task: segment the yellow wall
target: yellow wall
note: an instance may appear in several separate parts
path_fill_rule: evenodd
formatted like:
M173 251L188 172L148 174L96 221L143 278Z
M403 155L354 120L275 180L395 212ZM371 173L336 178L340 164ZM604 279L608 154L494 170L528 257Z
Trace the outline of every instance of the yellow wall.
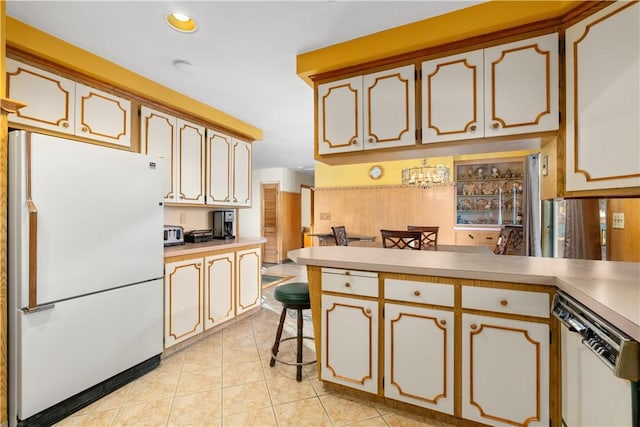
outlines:
M467 39L563 15L580 3L574 0L561 0L559 1L490 1L460 10L362 37L356 39L302 54L297 56L297 74L311 85L310 76L326 72L453 42Z
M401 172L403 168L418 166L422 164L422 159L407 160L332 166L316 161L315 172L315 188L321 188L365 186L394 185L401 185ZM450 168L450 176L453 181L454 175L453 165L455 161L511 157L521 157L538 152L540 150L518 150L520 151L499 152L491 153L427 158L431 165L442 164ZM372 165L381 165L384 171L383 175L380 179L374 180L369 177L368 172Z
M37 57L79 72L90 77L122 89L136 95L171 107L199 118L207 122L232 130L252 140L262 139L262 130L240 120L221 111L179 93L86 51L10 17L6 17L6 44ZM2 94L6 92L3 87Z

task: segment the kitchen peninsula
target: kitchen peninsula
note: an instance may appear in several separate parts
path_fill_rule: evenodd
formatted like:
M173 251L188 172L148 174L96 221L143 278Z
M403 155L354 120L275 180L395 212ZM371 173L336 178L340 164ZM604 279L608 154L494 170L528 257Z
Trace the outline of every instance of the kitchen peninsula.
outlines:
M402 405L406 403L433 411L433 415L452 422L471 421L494 425L526 425L533 426L560 425L560 323L550 312L553 296L558 288L580 301L635 340L640 340L640 264L614 262L488 255L439 251L415 251L354 247L312 247L288 252L291 260L307 267L320 378L335 387L388 403Z

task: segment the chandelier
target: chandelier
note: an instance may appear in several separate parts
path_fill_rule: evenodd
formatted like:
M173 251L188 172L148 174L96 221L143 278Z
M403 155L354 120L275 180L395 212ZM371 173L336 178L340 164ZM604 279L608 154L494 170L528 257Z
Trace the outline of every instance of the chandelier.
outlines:
M421 166L406 168L402 169L402 184L405 186L410 186L422 188L427 188L441 185L450 184L450 173L449 168L441 164L436 166L429 164L428 159L424 158Z

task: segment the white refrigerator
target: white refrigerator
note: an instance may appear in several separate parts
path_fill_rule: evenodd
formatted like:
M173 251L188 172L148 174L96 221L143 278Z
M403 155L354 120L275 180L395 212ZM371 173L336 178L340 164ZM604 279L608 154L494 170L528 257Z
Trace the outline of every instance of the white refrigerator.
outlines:
M122 385L156 366L163 348L163 240L162 174L152 157L131 152L22 131L9 133L9 238L8 243L9 425L48 425Z

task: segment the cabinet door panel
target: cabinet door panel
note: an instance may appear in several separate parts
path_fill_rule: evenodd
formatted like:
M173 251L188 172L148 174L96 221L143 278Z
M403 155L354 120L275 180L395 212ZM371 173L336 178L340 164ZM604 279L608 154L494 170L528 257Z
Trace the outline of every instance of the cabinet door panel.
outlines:
M7 57L6 62L6 75L7 97L27 103L27 106L7 116L10 122L26 124L44 129L70 134L74 134L75 107L75 82L63 78L59 76L21 63Z
M235 206L251 206L251 173L252 169L251 144L244 141L235 140L233 147L233 177L232 188L233 192L232 201Z
M131 143L131 102L111 94L76 83L76 110L75 131L76 135L108 143L129 147Z
M321 379L372 393L377 393L378 387L377 373L378 367L378 305L377 301L364 300L322 295L322 342Z
M318 139L318 154L324 154L362 150L362 76L319 85L317 89Z
M237 277L237 299L236 314L240 314L248 310L259 306L261 295L261 248L250 249L237 252L237 264L238 268Z
M566 190L571 191L633 187L640 187L640 128L637 121L640 116L640 64L637 57L640 47L640 5L636 2L617 2L566 30L566 105L567 119L566 142Z
M165 348L172 346L203 331L202 312L202 279L203 273L201 258L165 264Z
M453 312L392 304L385 304L385 396L428 408L452 414L454 401L453 392Z
M178 168L178 197L177 201L181 203L187 203L204 204L204 128L177 118Z
M364 149L372 149L410 145L415 144L415 88L414 65L399 68L363 76L364 121Z
M498 426L526 425L531 426L547 426L549 421L549 329L547 324L518 321L509 319L463 314L462 321L463 347L462 352L462 386L463 418Z
M208 154L207 171L207 203L223 205L229 204L231 200L231 196L230 191L233 139L228 135L212 130L207 130L207 137L208 144L207 149Z
M559 122L558 109L558 34L554 33L543 36L485 49L484 53L485 99L485 137L543 131L558 129Z
M478 50L473 52L422 62L422 85L423 143L447 141L474 138L480 138L484 136L483 59L483 50Z
M234 314L235 263L235 257L234 253L228 253L205 258L205 289L204 326L205 330L221 323L226 320L233 318Z
M141 153L148 154L157 157L163 171L164 181L164 189L165 193L164 200L168 202L175 202L176 198L175 190L176 180L176 160L175 151L176 119L173 117L164 113L152 110L146 107L142 107L141 112Z

